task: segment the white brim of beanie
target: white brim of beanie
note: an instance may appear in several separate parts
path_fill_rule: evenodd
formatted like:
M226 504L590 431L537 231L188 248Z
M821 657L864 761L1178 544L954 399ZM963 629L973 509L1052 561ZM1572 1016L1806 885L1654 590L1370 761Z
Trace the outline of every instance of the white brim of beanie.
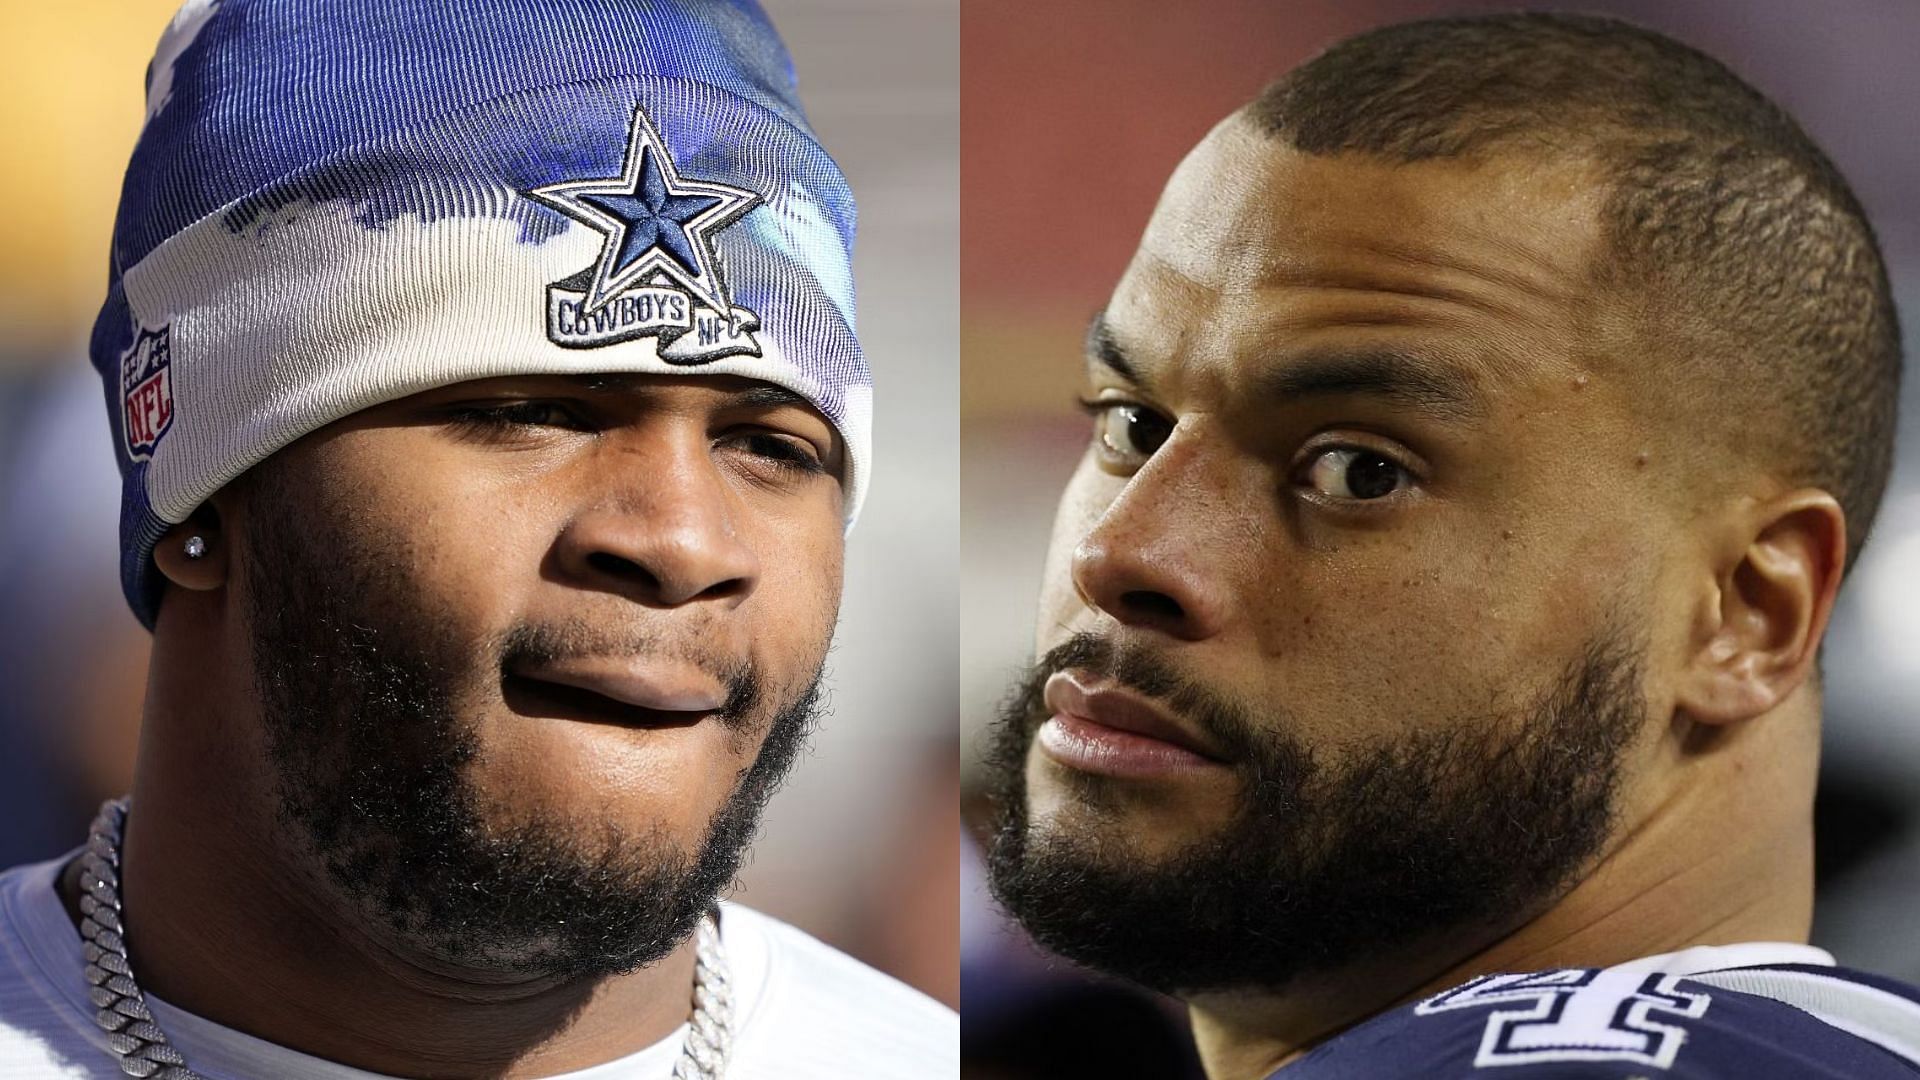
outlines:
M820 382L783 354L778 332L757 334L762 356L731 356L692 367L664 361L652 336L582 350L556 345L546 334L547 287L594 263L602 236L578 223L543 241L527 242L509 215L422 220L410 214L369 229L349 202L293 204L237 232L215 213L175 235L122 275L129 308L143 330L168 328L174 417L144 470L149 507L164 522L179 523L222 486L302 435L375 405L453 383L513 374L651 373L665 375L733 375L779 385L819 405L825 400ZM871 451L871 385L841 388L838 414L822 409L845 441L844 520L850 529L863 500ZM503 185L485 195L500 206L524 197Z

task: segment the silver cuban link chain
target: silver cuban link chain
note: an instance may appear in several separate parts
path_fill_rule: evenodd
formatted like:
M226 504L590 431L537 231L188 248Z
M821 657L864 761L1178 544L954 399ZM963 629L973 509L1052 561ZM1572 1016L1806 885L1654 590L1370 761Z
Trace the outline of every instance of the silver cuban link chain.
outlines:
M125 797L104 802L90 829L87 845L79 857L84 968L96 1022L103 1030L124 1074L155 1080L207 1080L191 1070L155 1022L129 964L119 891L122 838L129 802ZM696 957L692 1009L687 1038L673 1072L673 1080L723 1080L732 1036L732 996L728 971L714 910L702 916L696 932Z

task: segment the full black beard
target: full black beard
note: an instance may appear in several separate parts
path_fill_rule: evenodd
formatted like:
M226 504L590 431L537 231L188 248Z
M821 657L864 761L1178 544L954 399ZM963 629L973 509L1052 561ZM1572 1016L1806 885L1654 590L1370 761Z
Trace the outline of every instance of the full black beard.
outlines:
M461 646L457 627L418 608L418 592L396 562L370 556L387 541L347 532L345 514L305 511L261 486L251 515L251 552L243 575L254 632L253 660L282 824L290 827L333 888L362 918L375 920L415 950L465 969L576 980L623 973L660 960L685 940L735 875L768 800L787 773L819 713L819 671L801 693L775 709L761 749L712 820L696 853L659 834L608 822L591 836L564 821L520 813L507 825L490 823L466 769L481 750L476 730L458 711L459 692L496 657L499 672L515 659L567 654L609 644L585 628L518 627L479 652ZM763 679L749 666L728 672L729 698L719 717L740 738L750 738L763 708Z
M1593 641L1520 722L1407 723L1407 733L1332 766L1319 762L1312 749L1286 733L1294 727L1279 710L1251 714L1184 681L1148 653L1117 650L1104 639L1081 634L1049 652L1008 697L988 754L995 826L987 860L992 891L1040 945L1075 962L1172 994L1237 989L1281 990L1301 975L1332 972L1455 932L1481 928L1504 931L1557 897L1600 850L1611 829L1622 756L1643 725L1640 655L1611 631ZM1087 830L1034 834L1028 819L1025 765L1034 733L1048 713L1040 697L1046 677L1068 667L1110 676L1166 703L1200 728L1240 766L1244 807L1227 826L1171 858L1148 863L1129 850L1115 779L1075 774L1072 789Z

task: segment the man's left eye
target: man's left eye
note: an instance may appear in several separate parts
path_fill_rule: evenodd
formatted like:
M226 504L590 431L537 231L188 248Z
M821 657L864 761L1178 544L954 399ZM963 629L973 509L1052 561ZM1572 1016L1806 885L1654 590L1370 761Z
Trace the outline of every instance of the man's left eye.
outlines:
M1358 448L1340 447L1321 451L1311 461L1306 472L1306 484L1326 497L1353 500L1373 500L1383 498L1410 484L1411 476L1406 469L1382 453Z

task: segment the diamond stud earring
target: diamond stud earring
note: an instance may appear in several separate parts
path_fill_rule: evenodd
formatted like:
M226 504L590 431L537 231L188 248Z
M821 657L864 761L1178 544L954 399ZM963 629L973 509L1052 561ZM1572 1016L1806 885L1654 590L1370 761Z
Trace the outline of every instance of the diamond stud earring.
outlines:
M207 551L207 542L202 536L194 535L189 537L184 541L183 548L185 556L191 560L198 560L204 557Z

